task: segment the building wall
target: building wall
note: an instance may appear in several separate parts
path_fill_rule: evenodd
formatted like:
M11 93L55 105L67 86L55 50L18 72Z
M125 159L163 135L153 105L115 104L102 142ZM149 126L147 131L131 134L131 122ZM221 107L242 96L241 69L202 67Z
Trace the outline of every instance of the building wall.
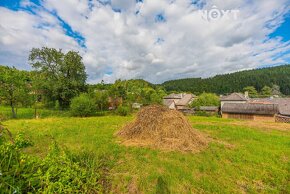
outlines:
M222 118L237 119L247 120L264 121L270 121L275 122L275 115L259 115L243 114L237 114L227 113L223 113L222 116Z
M175 110L176 109L175 104L174 102L170 104L169 109Z
M233 119L237 119L250 120L254 120L254 115L244 114L237 114L227 113L223 113L222 116L222 118Z
M275 122L275 115L254 115L254 120L257 121L268 121Z

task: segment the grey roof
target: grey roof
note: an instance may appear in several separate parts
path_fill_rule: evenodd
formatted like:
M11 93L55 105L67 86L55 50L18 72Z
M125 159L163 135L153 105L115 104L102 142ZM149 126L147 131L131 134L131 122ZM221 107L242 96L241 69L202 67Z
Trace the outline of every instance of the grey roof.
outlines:
M222 108L222 112L225 113L247 114L269 115L273 115L278 113L279 112L278 108L278 104L271 104L253 103L225 103Z
M200 106L199 110L204 111L217 111L219 108L220 107L214 106Z
M290 98L254 98L249 100L251 101L249 102L253 103L257 103L272 104L278 104L279 112L281 115L290 116Z
M194 95L190 94L185 94L181 99L177 101L176 105L179 106L186 106L191 102L194 97Z
M169 107L173 102L174 104L174 100L172 99L163 99L163 105L168 106Z
M164 99L181 99L183 96L183 94L177 94L173 93L169 95L164 97Z
M245 94L237 93L233 93L227 96L224 96L219 99L222 101L245 101L249 100L243 95Z

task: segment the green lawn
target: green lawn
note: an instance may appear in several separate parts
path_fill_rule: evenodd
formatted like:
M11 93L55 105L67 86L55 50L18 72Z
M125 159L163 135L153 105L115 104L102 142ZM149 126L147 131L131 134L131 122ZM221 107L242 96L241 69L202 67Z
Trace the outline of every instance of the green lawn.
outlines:
M200 153L167 152L137 147L128 147L118 144L117 139L114 134L121 126L133 119L133 117L106 116L102 117L80 118L65 117L61 118L27 119L9 120L3 123L15 134L21 131L34 142L34 146L26 148L27 153L41 157L47 153L50 143L54 140L61 146L77 153L83 150L91 151L95 156L106 155L110 164L109 168L110 190L114 193L161 193L167 191L174 193L271 193L290 193L289 183L290 179L290 125L278 124L274 130L267 123L261 126L249 125L249 122L201 117L189 117L193 127L207 134L212 138L212 142L207 149Z
M37 112L40 118L55 117L64 117L69 116L69 112L65 111L61 111L44 109L38 109ZM35 112L35 110L31 108L16 108L15 110L17 113L17 119L30 119L34 118ZM12 115L11 107L5 106L1 106L0 104L0 120L3 119L9 119L13 116Z

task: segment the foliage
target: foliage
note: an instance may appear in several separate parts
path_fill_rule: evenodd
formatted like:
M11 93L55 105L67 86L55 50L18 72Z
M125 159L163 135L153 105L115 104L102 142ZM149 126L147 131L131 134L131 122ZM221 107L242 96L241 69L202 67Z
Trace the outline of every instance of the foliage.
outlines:
M274 84L272 87L272 95L280 96L281 94L280 90L280 86Z
M33 142L30 140L26 138L25 137L23 132L19 132L16 136L15 141L15 146L18 148L23 148L31 146L33 146Z
M248 86L243 89L245 91L243 92L248 92L249 97L254 98L258 96L258 93L255 87L253 86Z
M123 105L119 106L118 107L116 111L117 114L121 116L126 116L130 114L130 108L126 106L121 106Z
M60 107L65 108L69 106L70 100L74 97L78 95L85 90L85 84L87 76L85 72L85 67L82 61L82 57L76 51L71 51L64 53L60 50L44 47L40 49L38 48L32 48L29 58L30 63L35 70L35 74L37 82L38 91L42 91L43 95L50 101L54 101L58 100Z
M13 67L14 68L4 66L0 66L0 98L8 103L11 108L13 118L16 118L16 111L15 109L20 103L25 104L28 100L29 102L29 94L28 96L29 90L29 79L27 73L23 71L20 71Z
M157 86L143 80L117 80L111 87L109 91L109 95L112 97L122 97L123 100L128 103L140 103L145 105L152 104L160 104L162 101L162 99L166 94L163 88L159 86Z
M105 90L96 90L94 93L94 98L97 108L97 110L102 111L107 110L108 108L108 100L109 96L107 91Z
M262 96L269 97L272 95L272 88L268 86L264 86L262 89L261 94Z
M102 191L102 186L100 182L101 177L96 168L91 169L83 167L81 163L84 160L73 161L70 156L60 149L57 144L53 144L48 155L43 159L27 155L22 152L23 143L22 138L15 138L15 144L5 141L0 144L0 165L1 169L0 182L0 192L3 193L69 193L73 192L78 193L98 193ZM94 166L100 166L95 162ZM85 163L89 163L88 159Z
M226 94L234 92L242 92L244 87L249 86L253 86L260 92L265 85L270 86L276 85L280 86L281 92L285 95L290 95L290 65L281 66L266 68L252 70L242 71L234 73L214 76L214 77L204 79L200 78L191 78L176 80L167 81L162 84L167 91L182 91L186 92L188 91L192 93L199 94L203 92L209 92L219 94Z
M88 94L81 94L81 95L72 99L70 107L71 114L74 116L78 116L85 117L94 115L94 114L96 111L96 109L94 101Z
M200 106L219 106L220 102L219 97L217 95L210 93L202 93L199 97L192 102L191 107L193 107L199 109Z

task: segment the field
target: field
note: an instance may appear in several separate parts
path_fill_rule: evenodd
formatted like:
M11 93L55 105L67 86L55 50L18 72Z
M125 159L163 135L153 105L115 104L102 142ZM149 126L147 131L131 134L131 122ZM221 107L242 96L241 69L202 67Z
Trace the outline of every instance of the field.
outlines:
M181 193L290 193L290 125L286 124L264 123L259 123L247 121L227 120L218 118L198 117L188 117L193 127L208 135L212 140L208 148L200 153L194 153L168 152L138 147L127 147L120 144L114 134L122 126L133 119L133 116L129 117L111 116L84 118L63 117L60 113L61 117L50 117L39 119L27 119L30 116L22 116L26 119L7 120L3 123L15 134L21 131L34 142L34 146L26 148L25 153L41 157L48 153L48 147L54 140L62 147L77 153L85 150L94 154L96 158L102 155L106 156L108 164L108 178L110 182L108 186L112 193L160 193L164 192Z

